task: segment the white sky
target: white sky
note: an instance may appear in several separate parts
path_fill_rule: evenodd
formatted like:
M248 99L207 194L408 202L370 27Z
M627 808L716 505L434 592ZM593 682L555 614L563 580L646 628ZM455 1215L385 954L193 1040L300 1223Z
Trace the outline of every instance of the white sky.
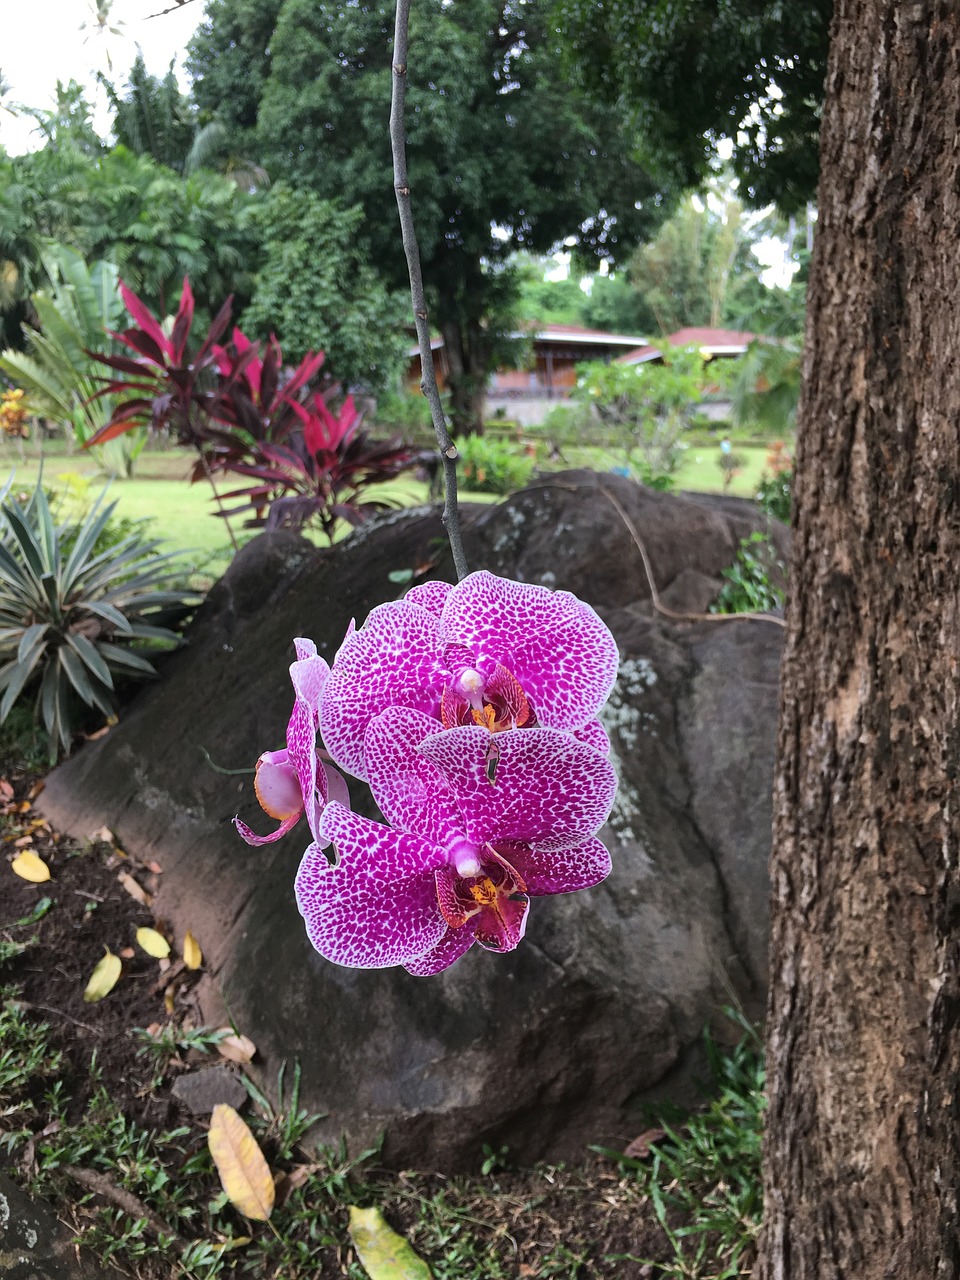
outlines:
M175 5L176 0L112 0L109 25L118 29L119 35L97 29L95 0L0 0L0 71L12 87L3 100L46 109L54 105L56 81L74 79L90 88L87 96L98 108L94 124L105 137L109 130L109 120L102 91L93 92L97 69L122 88L140 45L149 72L162 76L173 58L180 72L187 42L203 16L204 0L190 0L165 16L149 17ZM33 122L0 110L0 143L13 155L41 145Z

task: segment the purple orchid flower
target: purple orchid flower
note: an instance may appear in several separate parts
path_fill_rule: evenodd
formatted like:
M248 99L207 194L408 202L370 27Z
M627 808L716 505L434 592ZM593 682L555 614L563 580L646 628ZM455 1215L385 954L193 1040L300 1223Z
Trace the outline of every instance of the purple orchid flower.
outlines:
M417 710L391 708L372 719L365 733L365 757L371 789L390 827L362 817L333 802L325 807L319 823L320 841L333 843L339 860L331 866L317 841L307 849L296 879L296 897L312 944L326 958L341 965L369 968L403 965L416 976L437 973L453 963L475 942L498 953L515 949L524 933L530 897L569 892L599 884L610 871L609 853L595 836L610 811L617 785L613 767L599 751L564 731L543 727L502 732L495 785L490 782L488 766L489 732L480 725L464 725L437 732L437 719Z
M369 723L387 707L405 707L422 712L448 727L475 724L495 733L521 727L547 727L581 735L596 748L606 750L606 735L594 719L617 678L618 652L613 636L592 608L570 593L505 579L484 571L471 574L455 586L435 581L414 587L403 600L376 607L358 631L351 627L335 659L321 699L320 722L326 748L335 762L357 777L367 778L363 739Z
M305 812L313 838L317 839L319 814L329 797L349 805L345 781L338 773L318 760L316 743L318 730L318 708L323 687L329 676L330 667L317 653L316 645L308 639L299 638L294 641L297 659L289 669L295 693L294 707L286 730L286 749L263 753L257 761L254 788L258 801L266 813L280 822L280 826L269 835L259 836L237 816L234 820L238 833L250 845L258 846L276 841L291 830Z

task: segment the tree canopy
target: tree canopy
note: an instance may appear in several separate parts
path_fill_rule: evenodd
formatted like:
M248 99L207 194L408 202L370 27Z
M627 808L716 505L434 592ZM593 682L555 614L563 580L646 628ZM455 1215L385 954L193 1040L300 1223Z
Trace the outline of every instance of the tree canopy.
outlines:
M818 171L818 142L832 0L812 0L803 4L784 4L776 0L620 0L610 5L592 0L556 0L555 15L567 47L567 63L574 78L602 101L620 103L634 114L633 135L642 156L661 180L687 189L698 187L715 165L717 140L723 135L734 142L733 165L746 197L758 207L773 202L789 212L814 196Z
M622 143L620 110L578 97L564 72L547 0L427 0L412 13L407 107L408 163L420 248L433 316L445 339L455 418L469 426L516 295L508 258L519 248L543 253L564 242L584 256L610 259L629 251L657 225L666 210L660 191ZM344 6L329 0L285 0L252 11L249 0L215 0L190 50L196 97L205 112L240 129L256 128L258 152L273 178L284 178L365 210L358 232L370 262L390 286L405 286L406 274L393 199L392 161L386 125L392 84L391 57L394 5L386 0ZM276 11L269 32L267 14Z

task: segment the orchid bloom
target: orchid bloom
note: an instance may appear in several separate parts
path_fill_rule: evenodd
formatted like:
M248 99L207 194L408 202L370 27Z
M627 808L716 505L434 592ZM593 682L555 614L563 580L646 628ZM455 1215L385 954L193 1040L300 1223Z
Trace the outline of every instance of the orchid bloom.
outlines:
M375 607L360 630L350 629L336 657L321 698L320 719L325 746L336 763L359 778L367 778L363 736L369 723L387 707L407 707L435 718L446 728L472 723L493 733L533 726L565 730L606 752L608 740L595 718L615 682L618 660L616 641L593 609L570 593L505 579L481 570L455 585L434 581L412 588L403 600Z
M489 731L475 724L437 731L437 719L414 709L391 708L374 717L366 729L364 748L371 789L390 827L357 815L335 802L327 805L319 821L320 840L333 843L339 860L332 867L316 842L306 850L296 881L296 896L312 944L326 958L341 965L369 968L403 965L414 975L429 975L447 968L474 943L502 953L514 949L524 934L530 897L569 892L598 884L610 871L609 853L595 835L610 812L617 780L610 762L592 746L557 728L506 730L499 736L499 763L494 785L488 775Z
M341 776L318 761L316 742L318 729L318 709L321 693L329 674L329 666L317 653L316 645L310 640L299 638L294 641L297 659L289 669L295 693L295 704L286 730L286 749L262 753L257 762L254 786L257 799L265 812L280 822L280 826L268 835L260 836L238 818L233 819L238 832L248 844L257 846L276 841L291 830L305 812L312 836L316 839L320 812L329 795L346 802L346 786Z

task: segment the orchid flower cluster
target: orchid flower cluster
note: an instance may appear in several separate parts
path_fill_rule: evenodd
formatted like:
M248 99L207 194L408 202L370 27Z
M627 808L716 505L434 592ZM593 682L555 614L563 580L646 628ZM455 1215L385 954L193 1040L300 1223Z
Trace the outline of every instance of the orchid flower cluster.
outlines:
M260 837L237 818L238 833L251 845L276 841L305 816L312 836L296 877L296 898L314 948L336 964L368 968L401 965L416 976L434 974L450 966L475 943L496 953L514 950L525 933L530 898L588 888L603 880L611 869L608 851L596 836L610 812L617 784L606 735L596 716L617 678L618 654L615 640L593 609L571 594L475 572L456 585L433 581L412 588L402 600L378 606L359 630L352 623L331 668L309 640L298 639L291 674L296 699L283 750L260 756L254 788L261 807L281 824L272 834ZM341 770L367 782L386 823L352 813Z

